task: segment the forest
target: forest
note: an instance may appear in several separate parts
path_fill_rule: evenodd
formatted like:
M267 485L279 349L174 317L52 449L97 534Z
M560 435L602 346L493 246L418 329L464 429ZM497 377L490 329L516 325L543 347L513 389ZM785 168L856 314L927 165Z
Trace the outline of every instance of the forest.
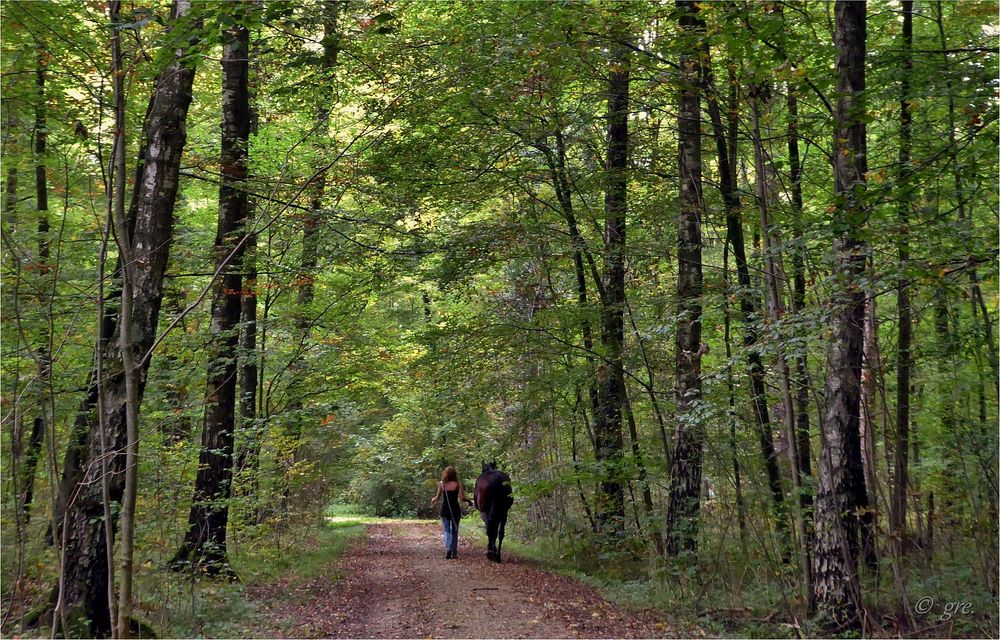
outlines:
M364 539L364 525L334 539L340 509L372 527L439 518L429 504L443 468L453 464L468 493L485 460L510 474L514 500L506 530L512 556L576 577L618 602L665 616L665 636L998 637L998 132L998 4L991 0L635 0L231 0L5 0L0 6L2 273L2 454L0 629L5 637L247 636L253 590L280 564ZM482 566L479 517L469 516L462 530ZM300 627L290 637L333 635Z

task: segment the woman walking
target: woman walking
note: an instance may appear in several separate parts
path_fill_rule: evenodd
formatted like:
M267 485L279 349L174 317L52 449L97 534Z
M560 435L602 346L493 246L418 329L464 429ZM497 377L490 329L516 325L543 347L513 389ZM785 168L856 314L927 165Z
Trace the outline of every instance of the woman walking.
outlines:
M444 499L441 509L441 519L446 553L445 558L450 559L457 558L458 544L458 533L459 523L462 515L460 505L460 500L469 504L473 502L465 497L463 485L459 482L455 468L449 465L444 470L435 495L431 502L433 508L443 495Z

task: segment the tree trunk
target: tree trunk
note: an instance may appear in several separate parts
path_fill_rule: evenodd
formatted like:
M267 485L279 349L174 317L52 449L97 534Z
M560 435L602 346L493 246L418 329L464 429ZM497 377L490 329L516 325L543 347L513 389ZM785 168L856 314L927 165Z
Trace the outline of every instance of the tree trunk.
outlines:
M266 427L264 421L258 420L259 371L258 363L260 356L257 344L258 285L257 280L257 238L254 200L248 200L248 211L245 224L246 242L243 261L245 276L243 282L241 301L239 347L240 376L239 381L239 411L238 430L243 434L242 445L238 450L235 470L242 478L239 488L241 494L250 497L250 512L256 515L260 506L259 483L260 451ZM249 87L249 132L251 136L258 134L259 113L255 107L256 95L252 85L259 68L254 64L248 69ZM256 60L253 50L247 56Z
M243 474L248 484L243 493L250 496L254 503L258 498L258 486L259 458L264 426L258 424L257 409L258 384L257 315L257 265L256 254L257 236L253 229L254 223L253 216L248 214L245 228L247 236L245 249L244 266L246 275L243 285L241 304L239 350L241 362L240 373L239 426L244 438L243 445L238 455L237 471Z
M146 118L135 187L127 221L136 265L132 325L135 329L132 344L138 379L138 399L141 399L151 358L146 357L156 338L163 279L172 237L173 211L177 191L180 160L186 137L186 120L195 70L180 61L185 51L181 49L156 81ZM56 536L62 526L66 532L62 586L57 605L67 620L88 619L91 635L104 637L112 632L108 599L108 570L101 482L95 482L100 460L99 424L92 414L97 402L98 386L96 372L92 370L86 393L71 432L60 483L59 503L71 507L57 516ZM102 333L108 339L95 356L110 362L102 389L108 418L106 429L109 450L124 450L126 442L125 407L125 381L114 336L117 329L117 311L110 304ZM119 453L108 464L110 495L114 501L122 501L125 457ZM188 13L189 0L176 0L172 14L175 19ZM120 297L120 292L111 292L110 298Z
M704 45L704 88L717 151L720 190L724 204L727 230L726 241L732 248L737 274L737 295L743 327L743 342L750 381L750 397L761 456L767 475L776 526L782 544L783 556L787 557L792 546L786 518L785 501L777 455L775 451L766 392L765 372L761 355L757 347L759 337L756 323L760 321L759 300L753 289L746 253L741 213L741 204L735 167L731 162L733 151L728 148L726 133L723 124L711 66L708 46Z
M657 555L662 556L664 551L658 523L654 521L654 509L651 490L646 467L638 440L638 433L635 420L624 379L621 383L624 394L624 412L629 432L632 456L637 467L643 505L643 514L649 528L648 534Z
M866 145L863 92L865 88L866 3L838 0L835 7L836 87L838 98L835 113L833 140L835 185L834 242L836 288L831 301L831 342L828 349L828 370L825 388L825 407L821 428L821 450L815 520L816 538L813 597L821 622L842 627L855 627L859 624L860 590L857 573L857 495L856 479L861 466L858 427L865 291L856 284L864 274L867 247L860 233L866 217L865 201Z
M605 349L604 363L598 367L598 408L594 421L596 459L602 467L600 489L597 511L602 532L613 534L621 532L624 525L624 494L621 478L622 472L624 381L623 366L625 290L627 166L628 156L629 60L628 49L623 45L617 44L612 48L607 89L608 120L605 201L604 257L602 320L602 339Z
M799 460L795 427L790 372L783 346L784 338L779 329L785 310L779 283L785 280L782 259L779 249L781 242L776 228L772 226L769 207L771 189L767 182L767 176L774 172L764 147L761 122L761 102L768 103L770 96L765 95L766 87L760 84L755 90L752 99L752 133L754 152L755 186L763 243L764 270L766 310L770 325L775 333L775 348L779 373L787 454L795 493L801 493L801 477L797 468ZM806 599L811 591L811 556L810 539L805 527L805 515L799 509L795 514L795 522L801 545L800 567L803 572L803 588ZM784 550L790 555L792 546L789 534ZM787 532L787 527L778 529Z
M862 363L861 376L861 393L859 417L859 443L861 455L861 479L866 491L866 497L871 490L871 499L866 498L865 504L870 506L859 513L860 529L860 550L867 566L877 568L876 515L877 511L876 484L876 439L875 435L878 406L876 400L876 383L881 377L881 357L878 341L878 322L875 296L866 293L864 306ZM868 272L874 278L875 270L871 263Z
M561 129L557 128L555 132L556 150L554 155L547 147L542 149L548 164L553 187L562 210L573 247L574 270L577 287L577 301L581 316L581 331L588 367L593 376L594 360L592 355L594 346L592 330L589 314L589 298L584 261L585 254L589 262L593 266L592 256L587 250L586 242L579 230L572 199L572 195L566 161L565 140ZM598 389L595 383L590 383L587 388L592 412L596 416L599 410ZM603 287L595 269L593 274L600 291Z
M232 491L233 458L238 369L238 359L233 357L239 346L239 325L241 313L243 255L246 247L244 236L249 207L246 189L247 145L250 127L248 76L249 31L241 24L224 31L222 66L222 131L220 163L222 176L219 197L218 229L215 242L216 264L221 274L214 286L204 422L198 469L185 539L171 563L174 568L197 567L210 575L234 576L227 557L228 502ZM244 20L251 4L238 5Z
M701 394L701 319L702 271L700 226L702 210L700 104L700 71L699 48L694 43L699 31L698 6L693 0L677 0L676 5L680 15L679 21L683 36L692 43L680 57L681 81L678 122L680 194L677 220L678 232L677 320L675 341L677 442L671 467L668 506L665 529L667 555L676 556L683 550L696 553L702 469L702 451L705 439L705 428L696 410Z
M910 404L910 374L913 324L910 305L911 283L907 275L909 259L909 222L912 205L911 181L912 115L910 111L913 31L913 0L902 0L903 22L902 30L903 44L903 60L900 81L900 143L899 154L900 174L897 200L898 236L897 244L899 277L896 284L897 294L898 334L896 387L896 407L895 470L890 509L890 536L901 552L906 536L906 501L909 482L908 475Z
M140 375L136 367L136 355L133 351L135 287L139 265L135 262L130 230L125 218L125 197L126 173L125 152L126 100L121 48L121 28L119 24L120 3L116 1L109 4L109 17L115 29L111 45L115 124L114 141L109 178L113 186L109 191L108 205L118 247L121 264L122 290L118 337L125 391L124 404L126 435L124 481L121 503L121 539L120 548L121 578L118 604L115 612L113 586L115 576L110 572L108 580L108 591L111 625L117 625L116 635L121 638L128 637L131 626L135 517L135 507L138 487L139 407L140 402L139 379ZM109 486L102 480L102 492L105 502L110 498ZM105 528L105 542L113 546L113 532Z
M310 337L313 321L310 317L310 307L314 298L314 282L319 256L320 227L326 182L325 173L320 172L314 179L310 210L305 213L303 222L302 249L297 277L298 285L295 321L301 353L305 350ZM291 435L293 449L291 459L286 462L291 466L299 459L301 442L303 418L302 391L299 378L305 374L301 354L290 368L293 379L291 383L293 396L286 411L292 416L292 428ZM323 40L322 69L328 74L337 64L339 45L337 27L339 4L336 0L322 0ZM323 101L316 114L317 130L320 134L319 145L325 147L329 142L329 118L331 110ZM287 484L282 488L282 509L286 508L289 491Z
M807 360L807 350L804 346L797 349L794 355L793 385L795 390L795 430L797 461L795 468L798 474L799 506L802 518L805 552L807 560L806 581L810 595L813 588L813 552L814 542L810 423L809 414L809 386ZM798 105L795 87L789 86L787 99L788 119L788 150L794 241L794 248L792 252L793 286L791 306L793 314L801 314L805 307L806 285L804 256L806 252L801 221L804 206L801 185L802 170L798 145Z
M738 455L738 443L736 431L736 416L735 387L732 363L732 352L730 298L729 244L723 246L723 285L724 301L723 305L724 327L724 341L727 366L726 368L728 407L727 421L729 428L729 443L739 531L741 547L746 553L747 541L746 506L742 488L741 472Z
M789 117L788 130L789 163L792 215L794 220L795 248L792 254L793 280L792 311L797 315L805 309L806 288L805 263L804 257L806 253L800 220L804 207L801 186L802 170L798 146L798 119L797 96L793 87L789 87L787 103ZM795 353L796 424L798 445L800 484L803 489L800 495L800 504L804 515L812 511L813 495L808 489L812 473L810 436L808 367L806 349L802 348ZM812 536L810 519L807 518L807 529Z
M579 412L586 421L585 408L582 406L581 395L577 388L572 420L571 441L571 449L572 463L575 481L582 508L583 508L592 532L597 533L598 529L597 522L588 503L580 478L580 468L578 460L577 433L577 421L576 417Z
M47 53L39 47L36 71L36 97L34 129L35 179L37 222L37 251L35 271L44 277L50 270L48 195L45 158L47 151L46 96L45 90ZM49 395L51 387L51 358L49 344L51 340L46 321L36 353L38 416L32 421L32 431L23 455L21 505L25 524L29 522L31 505L33 501L35 475L49 418ZM42 295L43 286L39 285L39 304L45 304Z

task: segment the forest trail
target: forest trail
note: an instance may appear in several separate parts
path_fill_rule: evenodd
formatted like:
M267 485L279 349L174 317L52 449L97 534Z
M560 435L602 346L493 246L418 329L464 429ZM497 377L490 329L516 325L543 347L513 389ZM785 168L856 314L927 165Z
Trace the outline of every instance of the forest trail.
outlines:
M358 539L330 572L297 586L294 601L272 597L282 585L251 589L249 595L268 611L265 620L279 626L255 629L257 637L281 637L291 628L297 637L411 638L547 638L660 637L676 635L655 612L631 610L608 602L596 590L573 579L544 571L528 561L506 554L501 565L487 561L482 547L460 537L459 558L445 561L439 526L434 524L394 522L369 525L366 536ZM462 527L464 533L480 522L470 516Z

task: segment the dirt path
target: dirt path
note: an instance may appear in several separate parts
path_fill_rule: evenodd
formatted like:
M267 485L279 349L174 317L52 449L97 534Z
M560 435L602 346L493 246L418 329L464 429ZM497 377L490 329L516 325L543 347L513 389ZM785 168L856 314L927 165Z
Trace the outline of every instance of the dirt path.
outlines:
M439 527L432 524L370 524L367 536L350 548L336 569L341 578L320 577L296 586L294 604L286 598L271 598L269 606L267 589L249 594L268 610L268 620L284 621L284 630L259 628L260 637L278 637L290 634L299 637L410 638L539 638L658 637L676 635L653 612L627 610L607 602L595 589L569 578L548 573L526 561L505 554L504 563L499 565L486 560L483 550L460 538L459 559L445 561ZM469 520L462 528L476 526Z

